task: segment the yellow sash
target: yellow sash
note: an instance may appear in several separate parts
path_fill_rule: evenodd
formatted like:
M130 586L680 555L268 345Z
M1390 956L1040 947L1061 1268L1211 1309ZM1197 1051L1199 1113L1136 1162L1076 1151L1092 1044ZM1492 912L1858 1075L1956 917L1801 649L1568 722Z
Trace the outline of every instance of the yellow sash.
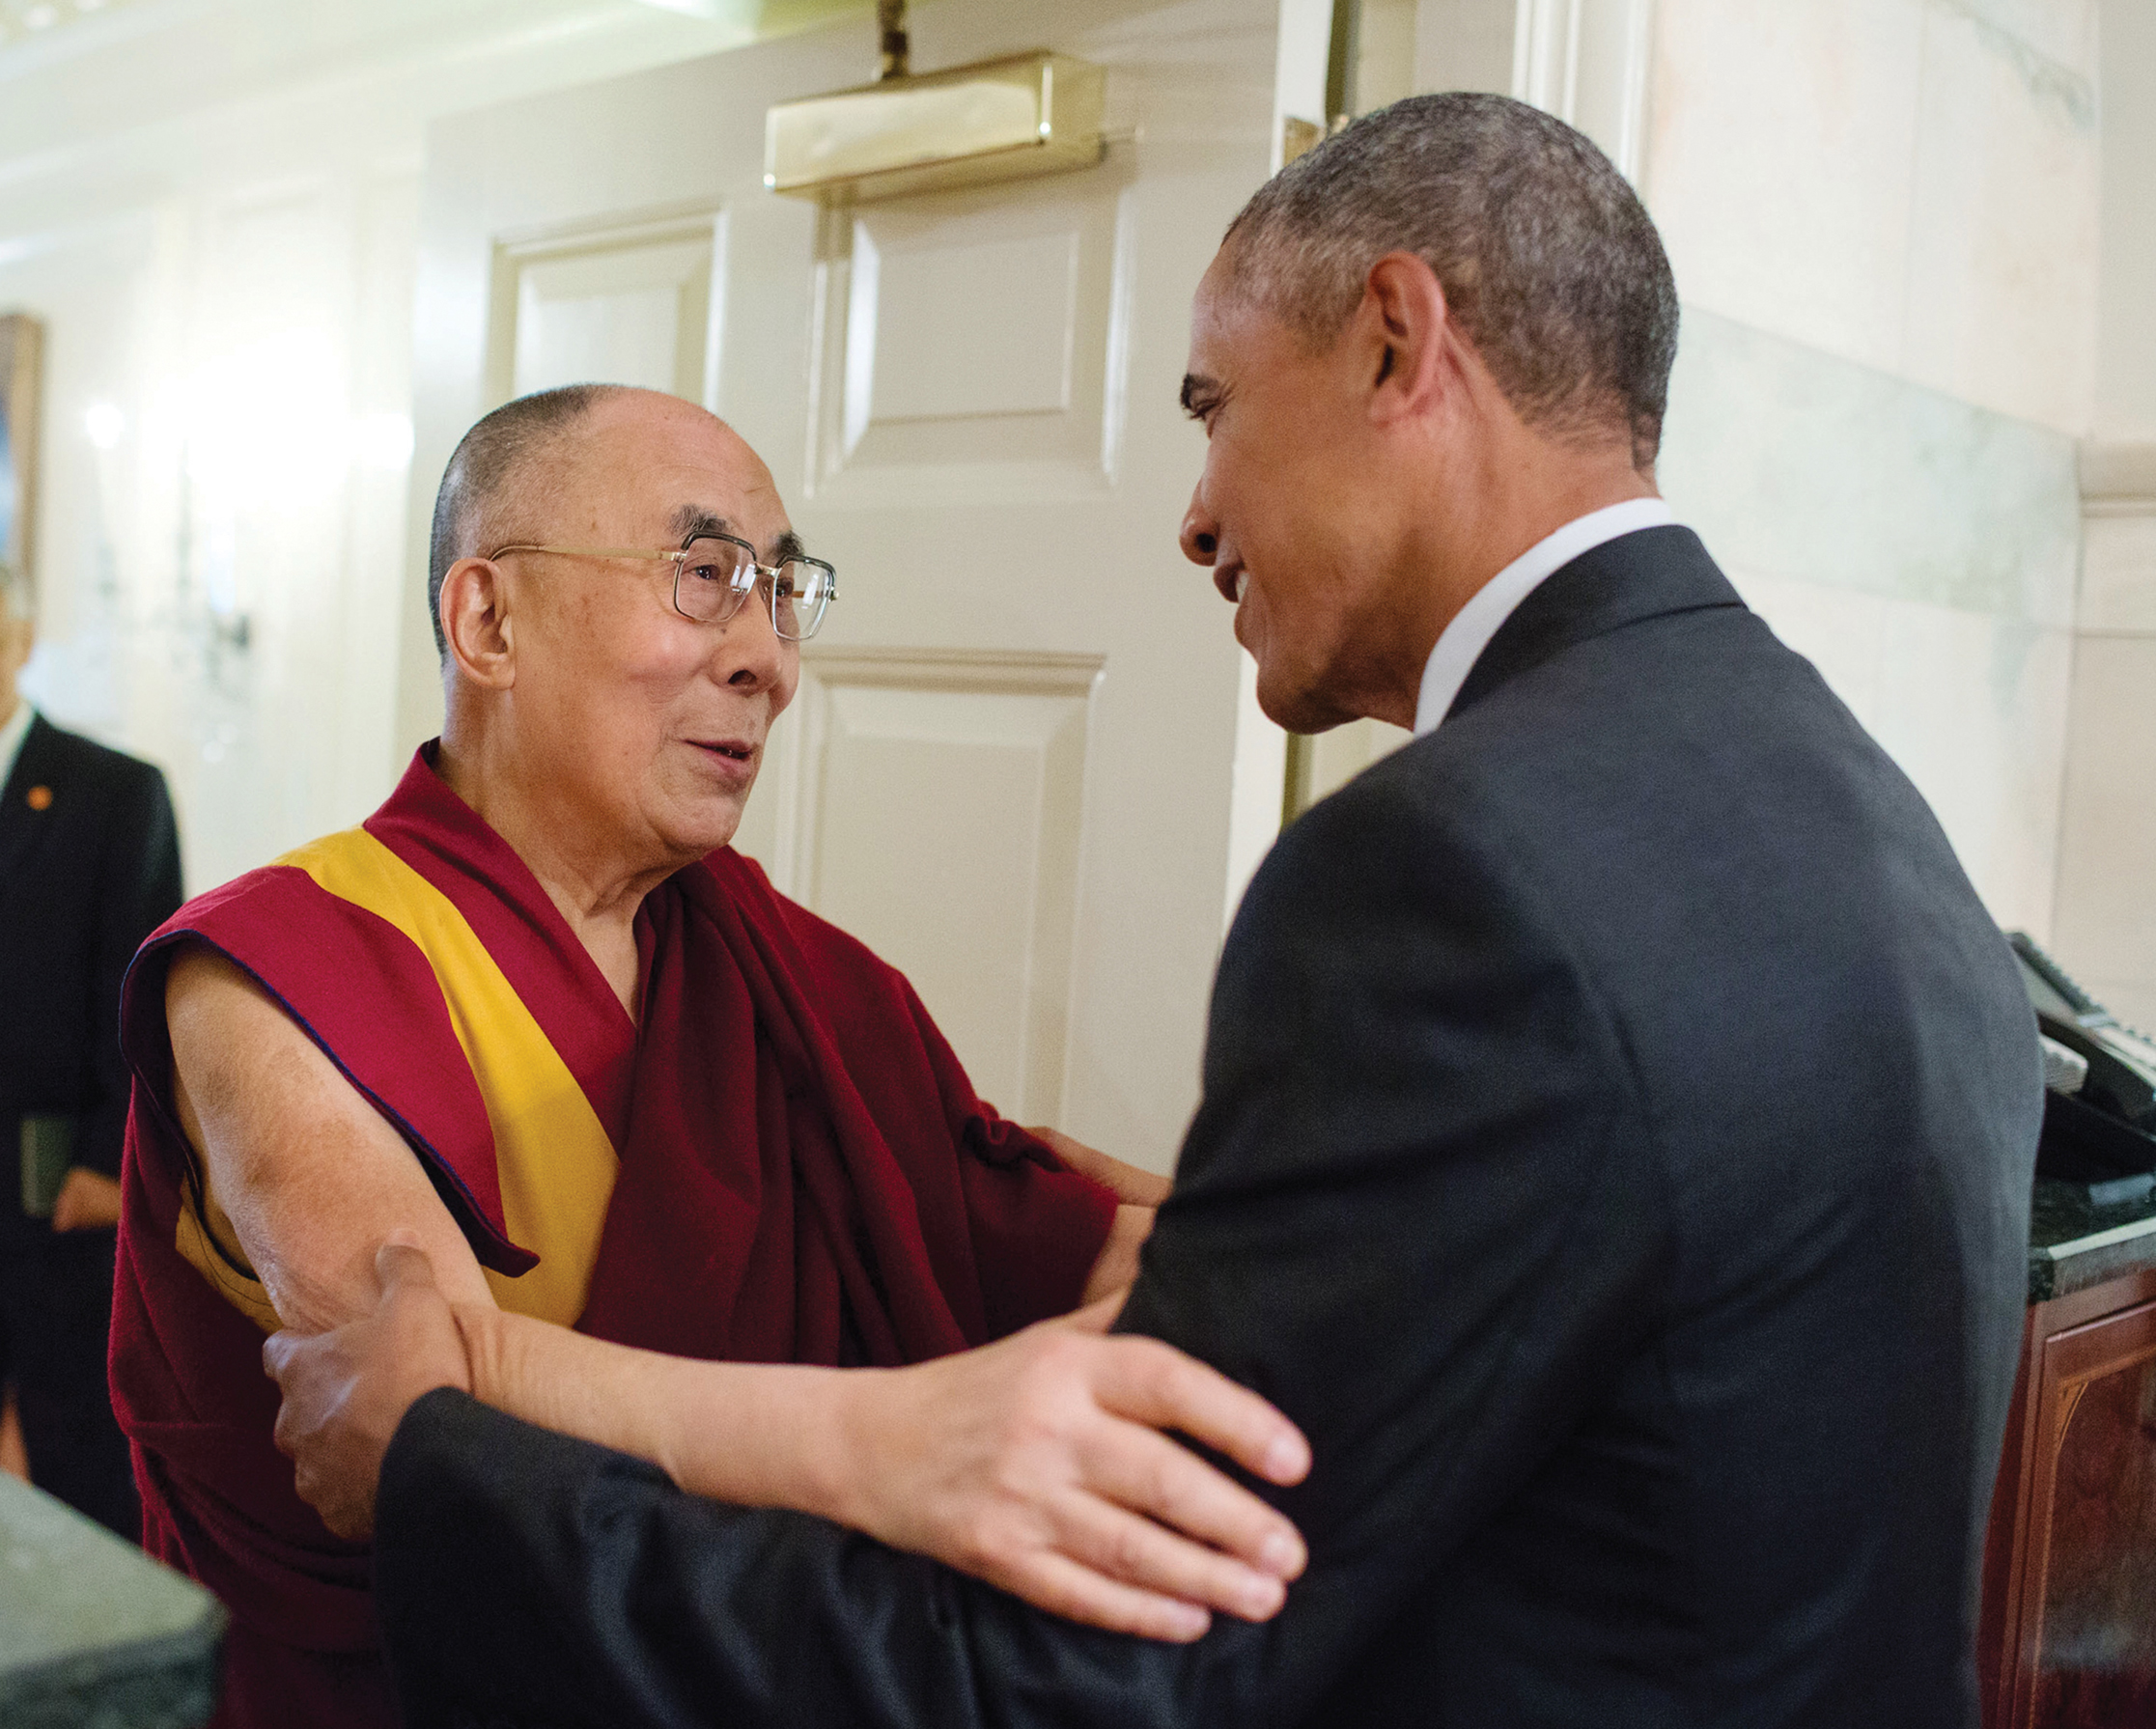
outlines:
M539 1265L516 1279L486 1269L486 1276L502 1309L571 1325L584 1310L619 1157L577 1081L454 904L372 834L354 828L309 844L275 862L303 870L323 891L373 912L410 939L431 964L491 1126L505 1228L511 1241L537 1253ZM177 1249L226 1299L268 1332L280 1325L259 1281L237 1273L207 1241L209 1233L244 1266L225 1212L206 1190L207 1224L182 1206Z

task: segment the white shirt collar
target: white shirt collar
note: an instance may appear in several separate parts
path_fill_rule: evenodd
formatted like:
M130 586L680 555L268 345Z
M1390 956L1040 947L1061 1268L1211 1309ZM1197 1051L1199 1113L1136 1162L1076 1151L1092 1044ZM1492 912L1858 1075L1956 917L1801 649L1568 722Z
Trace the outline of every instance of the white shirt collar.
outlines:
M35 718L35 711L27 698L17 698L13 714L4 723L0 723L0 788L4 788L13 773L21 749Z
M1637 530L1674 523L1676 517L1660 497L1642 497L1600 509L1566 523L1509 564L1472 596L1442 632L1426 663L1421 681L1414 731L1417 737L1433 730L1443 720L1473 666L1499 628L1533 590L1559 569L1602 544Z

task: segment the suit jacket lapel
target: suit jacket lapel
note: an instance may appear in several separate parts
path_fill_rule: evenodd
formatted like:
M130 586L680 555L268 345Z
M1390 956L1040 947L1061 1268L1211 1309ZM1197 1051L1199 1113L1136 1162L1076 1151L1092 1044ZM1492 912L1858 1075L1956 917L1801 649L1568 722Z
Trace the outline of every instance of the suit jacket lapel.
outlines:
M5 788L0 790L0 883L4 881L49 824L50 812L32 809L29 796L32 787L52 786L55 805L65 790L51 785L56 767L52 761L55 731L41 715L34 718Z
M1577 643L1653 617L1710 607L1743 607L1743 600L1690 529L1672 525L1641 529L1598 545L1556 571L1526 597L1495 634L1471 669L1447 712L1447 719L1472 706L1512 677L1531 669Z

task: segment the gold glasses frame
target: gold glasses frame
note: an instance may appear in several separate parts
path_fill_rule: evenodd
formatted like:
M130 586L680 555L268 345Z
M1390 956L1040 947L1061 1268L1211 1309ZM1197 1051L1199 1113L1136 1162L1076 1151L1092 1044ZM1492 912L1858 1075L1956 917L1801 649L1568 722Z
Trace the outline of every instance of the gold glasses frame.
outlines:
M787 641L806 641L818 632L830 602L838 597L834 569L828 562L797 552L774 567L758 562L753 544L727 533L707 532L691 536L679 549L575 546L534 544L514 544L497 548L488 556L490 560L518 553L672 562L674 569L671 602L678 613L693 622L724 624L734 618L759 584L766 586L774 634ZM682 603L681 580L697 542L719 542L739 549L745 557L729 578L728 600L712 618L700 618ZM824 589L806 629L789 630L780 621L778 582L782 570L789 564L803 564L823 573Z

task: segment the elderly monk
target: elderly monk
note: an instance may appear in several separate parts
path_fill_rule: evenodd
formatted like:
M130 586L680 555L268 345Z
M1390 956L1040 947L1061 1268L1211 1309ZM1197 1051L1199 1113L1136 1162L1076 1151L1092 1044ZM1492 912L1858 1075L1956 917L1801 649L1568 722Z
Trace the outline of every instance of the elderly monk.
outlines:
M143 947L125 992L123 1039L134 1074L112 1364L117 1408L133 1443L151 1551L211 1586L232 1609L223 1724L378 1725L396 1720L377 1644L364 1504L317 1517L272 1444L277 1394L261 1371L266 1333L323 1331L374 1310L378 1249L392 1240L423 1248L459 1315L490 1402L663 1464L684 1487L739 1501L813 1505L1102 1624L1190 1636L1207 1605L1269 1615L1302 1551L1283 1519L1146 1426L1175 1427L1275 1476L1300 1469L1299 1437L1261 1401L1158 1345L1070 1327L893 1378L775 1367L919 1365L1014 1332L1128 1285L1162 1182L1065 1140L1018 1129L982 1102L903 977L785 898L727 845L834 585L830 568L805 556L762 462L709 413L651 392L583 385L516 401L476 425L450 463L435 515L431 580L448 718L379 812L188 905ZM889 1417L927 1399L955 1410L1076 1352L1097 1367L1095 1393L963 1457L899 1458Z

